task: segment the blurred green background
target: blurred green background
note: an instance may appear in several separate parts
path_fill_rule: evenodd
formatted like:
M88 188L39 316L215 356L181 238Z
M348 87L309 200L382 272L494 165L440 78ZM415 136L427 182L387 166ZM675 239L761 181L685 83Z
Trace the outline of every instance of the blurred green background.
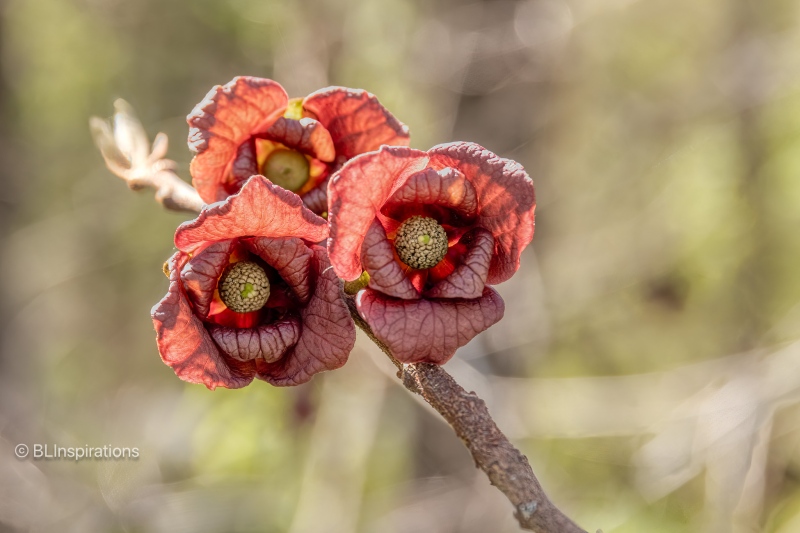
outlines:
M88 134L89 115L110 116L114 98L125 97L137 110L150 136L165 131L182 175L188 178L185 116L212 86L242 74L275 78L295 97L332 84L368 89L412 129L412 146L423 149L452 140L471 140L524 165L538 187L537 233L516 277L497 288L507 301L506 319L463 348L446 369L485 398L499 425L527 455L552 499L586 529L610 532L800 532L800 60L800 4L792 0L496 0L483 2L354 0L0 0L2 76L0 83L0 284L0 532L507 532L517 530L510 505L473 466L467 451L439 417L397 385L389 363L362 337L347 366L295 389L277 389L260 382L236 392L181 383L158 358L148 310L167 291L160 265L171 254L173 229L187 217L161 210L149 193L134 194L107 171ZM138 461L21 461L12 450L17 443L140 447Z

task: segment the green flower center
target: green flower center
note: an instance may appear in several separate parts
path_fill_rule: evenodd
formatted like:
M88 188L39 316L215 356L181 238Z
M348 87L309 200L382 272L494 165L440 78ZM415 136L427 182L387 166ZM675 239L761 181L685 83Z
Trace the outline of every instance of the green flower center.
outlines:
M259 310L266 304L270 294L270 284L264 269L254 262L246 261L242 261L232 264L227 267L220 278L218 285L218 290L220 297L227 307L236 313L245 313Z
M285 189L295 192L299 191L306 183L310 176L310 167L308 159L302 154L294 150L284 149L275 149L267 158L263 165L262 171L265 176L275 184Z
M403 222L398 228L394 244L400 260L407 265L416 269L427 269L435 266L446 256L448 249L448 239L444 228L433 218L418 216L413 216Z

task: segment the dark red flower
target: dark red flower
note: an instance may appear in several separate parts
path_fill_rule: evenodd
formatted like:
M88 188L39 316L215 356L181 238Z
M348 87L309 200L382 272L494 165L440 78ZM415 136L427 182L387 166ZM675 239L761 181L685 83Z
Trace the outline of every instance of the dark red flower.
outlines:
M276 81L245 76L235 78L225 86L215 86L186 118L190 126L189 146L196 154L191 164L192 183L205 203L220 201L237 192L245 181L255 174L263 174L275 184L298 193L308 208L320 215L327 210L326 192L328 177L347 160L357 155L377 149L382 145L408 146L409 130L391 115L372 94L362 90L334 87L322 89L302 99L289 99L286 92Z
M329 190L331 236L328 242L330 260L339 277L352 281L367 271L370 285L356 296L357 308L379 339L387 344L399 360L407 363L424 361L443 364L464 344L503 317L503 300L489 285L507 281L519 267L520 254L533 237L535 198L533 183L520 164L497 156L473 142L440 145L426 152L405 148L383 146L377 151L359 156L346 163L331 180Z
M181 224L174 237L178 250L169 261L170 286L167 295L151 310L162 360L183 380L215 387L239 388L249 384L256 377L277 385L295 385L308 381L315 373L340 367L345 363L355 341L355 330L348 311L340 296L339 281L330 267L325 248L317 244L328 236L327 222L308 210L297 195L273 184L262 176L253 176L236 195L205 208L195 220Z

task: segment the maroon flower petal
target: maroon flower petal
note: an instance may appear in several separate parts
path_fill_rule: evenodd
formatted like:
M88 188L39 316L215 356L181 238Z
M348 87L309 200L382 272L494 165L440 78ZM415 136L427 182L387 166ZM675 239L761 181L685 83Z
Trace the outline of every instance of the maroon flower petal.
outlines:
M189 257L178 251L169 261L170 275L170 283L167 295L153 307L151 314L156 332L159 352L164 363L171 367L180 379L193 383L201 383L212 390L219 386L230 388L238 388L246 386L252 381L255 374L255 364L251 362L245 363L224 358L208 334L203 324L194 313L188 300L181 287L179 272Z
M250 328L212 327L210 331L211 336L225 354L234 359L242 362L251 361L257 358L262 358L269 363L279 359L297 342L300 335L301 328L300 319L291 316L266 325Z
M311 118L304 118L297 120L280 117L265 134L269 139L279 142L292 149L298 150L322 161L331 162L336 158L336 152L330 133L318 121Z
M496 243L496 251L490 267L486 282L490 284L497 284L507 280L517 271L521 252L533 238L534 224L535 196L533 182L520 164L510 160L502 158L474 143L458 142L436 146L429 151L432 168L452 167L462 172L474 187L477 194L479 217L475 224L492 232Z
M315 245L311 247L314 253L313 266L317 278L315 291L308 304L300 313L303 325L300 337L295 347L277 362L264 364L257 360L258 377L278 386L297 385L310 380L313 375L319 372L338 368L345 364L355 342L355 327L345 304L340 296L340 283L328 262L324 248Z
M414 204L435 205L449 208L465 219L473 219L477 214L478 201L475 189L462 173L452 168L445 168L438 171L431 168L426 169L410 177L389 199L383 210L388 216L392 216L392 212L402 210L405 206ZM403 217L393 217L399 219Z
M288 97L284 89L273 80L243 76L235 78L225 86L215 86L186 118L190 127L189 138L189 148L197 154L193 160L190 169L194 186L203 200L208 203L223 200L228 194L224 185L231 177L231 169L240 146L254 133L265 132L284 112L288 104Z
M404 300L392 298L370 289L362 290L357 296L356 301L359 313L370 325L377 338L386 344L397 359L404 363L428 362L442 365L451 358L457 349L501 319L504 311L504 304L498 293L486 286L480 298L465 300Z
M310 276L312 253L308 247L301 239L294 237L277 238L259 237L248 241L250 250L260 257L276 270L283 280L290 286L297 297L303 303L307 302L311 294L311 285Z
M468 248L461 262L450 275L437 283L425 293L425 297L438 298L479 298L483 293L493 253L495 248L494 239L489 231L478 228L463 237L461 242L469 241Z
M407 148L383 146L376 152L365 153L350 160L334 175L328 187L329 205L329 217L331 238L328 242L328 249L331 263L339 276L346 280L353 280L359 277L362 271L360 261L362 242L378 211L395 190L412 175L422 170L427 166L428 158L424 152Z
M303 102L303 108L313 114L331 134L337 153L349 158L378 149L382 145L409 146L409 132L407 127L396 119L388 110L381 105L375 96L364 90L339 87L330 87L318 91L306 97Z
M327 189L328 187L328 177L323 182L304 194L302 198L304 204L308 209L317 214L327 213L328 209Z
M234 241L229 240L214 243L192 257L181 270L180 277L184 288L193 304L196 311L201 317L207 317L219 277L229 263L230 254Z
M178 249L187 252L195 252L211 242L246 236L278 237L293 236L312 242L323 241L328 235L328 226L325 220L314 214L305 207L299 196L273 184L263 176L253 176L245 184L239 193L230 197L224 202L206 206L195 220L183 223L176 231L175 244Z
M249 139L240 145L232 165L231 172L231 181L223 184L225 191L225 195L222 199L227 198L230 194L234 194L240 190L242 185L252 176L259 173L256 149L253 139Z
M366 234L361 251L361 259L363 267L370 275L369 286L388 295L403 299L418 299L420 295L407 276L399 262L395 259L392 243L388 240L384 229L378 220L374 220Z

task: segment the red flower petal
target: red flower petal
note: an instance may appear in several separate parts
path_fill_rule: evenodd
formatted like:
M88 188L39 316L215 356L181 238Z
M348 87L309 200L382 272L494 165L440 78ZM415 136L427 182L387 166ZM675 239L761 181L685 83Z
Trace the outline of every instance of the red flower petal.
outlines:
M437 171L431 168L426 169L410 177L389 199L383 209L384 213L398 220L406 218L399 213L406 207L420 204L427 205L435 205L449 208L465 219L475 219L478 205L476 191L470 182L461 173L454 169L448 168ZM393 216L394 211L398 212L397 216Z
M234 241L229 240L215 243L209 246L191 258L181 271L180 276L184 288L193 304L197 313L203 317L207 317L219 277L229 263L230 254Z
M185 252L195 252L212 242L247 236L280 237L293 236L312 242L323 241L328 235L328 226L325 220L315 215L304 206L302 200L295 194L273 184L262 176L253 176L245 184L239 193L230 197L224 202L206 206L195 220L183 223L176 231L175 240L176 247Z
M305 118L297 120L280 117L265 134L269 139L279 142L292 149L298 150L322 161L331 162L336 158L336 153L330 132L317 121L311 118Z
M253 328L210 327L210 334L225 354L234 359L245 362L254 360L258 357L262 358L267 362L272 362L281 358L298 340L302 326L298 318L291 316L273 323Z
M181 288L179 273L189 256L178 251L169 261L170 275L170 285L167 295L153 307L151 314L157 335L157 343L162 360L173 369L176 375L182 380L193 383L201 383L212 390L218 386L229 388L238 388L246 386L252 381L255 374L255 365L251 362L244 363L225 358L219 351L207 332L202 322L196 317L186 296Z
M365 153L350 160L335 174L329 185L328 192L330 209L329 216L331 239L327 242L331 262L338 275L346 280L353 280L359 277L362 271L360 260L362 242L378 211L395 190L413 174L422 170L427 166L428 158L424 152L407 148L383 146L376 152Z
M235 78L225 86L215 86L195 108L187 118L190 127L189 138L189 148L197 153L191 164L190 169L194 185L202 199L208 203L223 200L228 194L225 189L225 184L231 177L231 169L240 146L254 133L265 132L284 112L288 104L288 97L284 89L273 80L243 76Z
M436 146L429 151L432 168L452 167L462 172L474 187L477 194L479 217L475 224L492 232L495 240L496 249L487 278L487 284L496 284L507 280L517 271L521 252L533 238L534 224L535 196L533 182L520 164L510 160L502 158L474 143L458 142Z
M364 90L339 87L330 87L318 91L306 97L303 102L303 109L314 114L330 133L338 154L343 155L348 159L360 154L376 150L382 145L409 146L409 129L400 122L385 108L381 105L375 96Z
M310 275L312 252L302 240L294 237L276 238L258 237L248 241L251 251L260 257L276 270L283 280L290 286L297 297L303 303L307 302L311 294L311 286Z
M389 297L371 289L362 290L357 296L356 301L359 313L368 322L376 336L390 348L394 356L403 363L425 362L443 364L451 358L457 349L501 319L504 311L504 304L499 295L490 287L486 287L481 298L466 300L402 300Z
M303 325L300 337L294 348L278 361L265 364L257 360L258 377L278 386L297 385L307 381L318 372L335 369L344 365L355 342L355 328L347 308L340 295L340 283L328 262L324 248L315 245L311 247L314 255L312 262L317 279L315 291L308 304L300 313Z
M373 220L362 245L361 259L363 267L370 275L369 287L382 292L387 295L403 299L418 299L420 294L406 275L403 268L395 258L392 243L388 240L384 229L378 220Z
M483 293L493 253L495 248L492 234L486 230L478 228L463 238L461 242L470 241L466 252L461 263L456 266L455 270L444 279L437 283L425 293L425 297L438 298L478 298Z

